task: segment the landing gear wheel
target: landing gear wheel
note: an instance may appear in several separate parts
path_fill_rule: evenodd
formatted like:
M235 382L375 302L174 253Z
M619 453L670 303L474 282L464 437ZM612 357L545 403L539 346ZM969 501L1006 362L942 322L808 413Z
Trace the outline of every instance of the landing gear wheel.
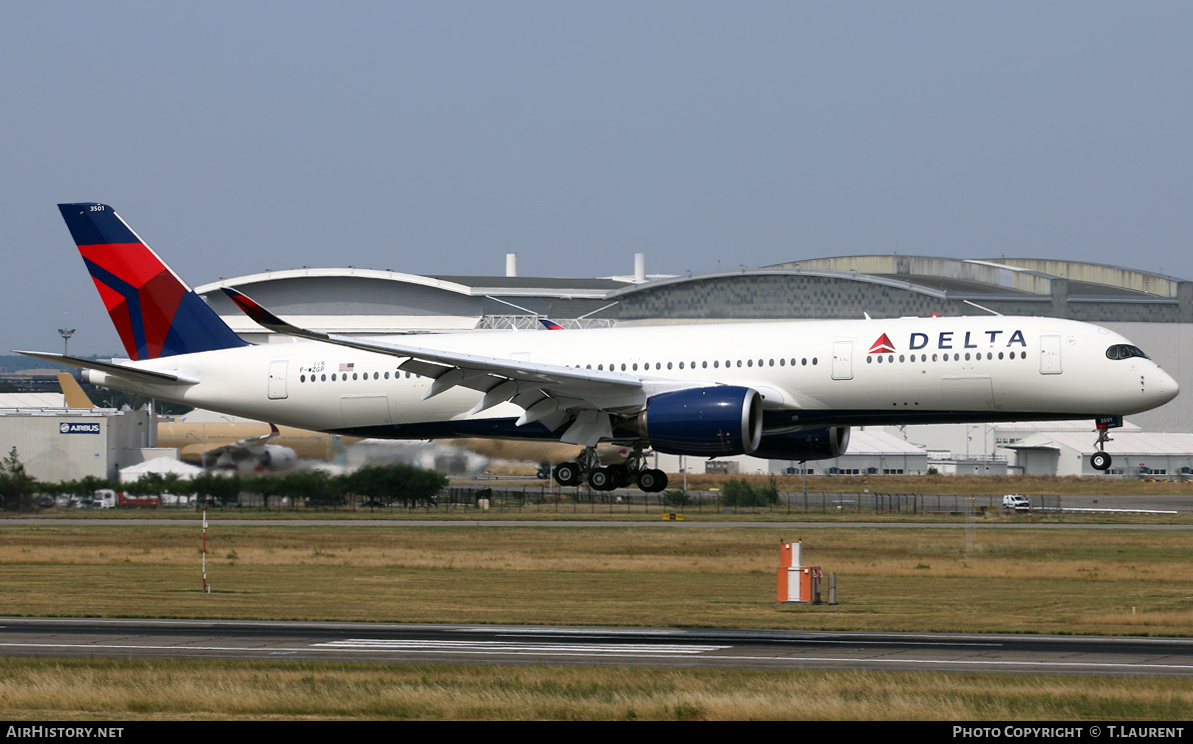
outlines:
M642 491L650 493L655 492L659 492L665 489L667 484L667 479L666 475L663 471L655 469L648 469L640 472L637 478L637 485Z
M578 484L581 480L581 476L579 467L576 463L570 462L560 464L555 466L555 480L562 486L573 486Z
M662 492L668 487L668 478L665 472L659 469L653 471L656 475L656 492Z
M588 480L589 484L594 490L601 491L610 491L617 487L615 474L608 468L603 467L594 469L589 473Z
M614 488L624 488L629 486L634 483L634 478L630 471L624 463L619 465L612 465L607 468L613 477Z
M1096 420L1098 437L1095 443L1096 451L1091 455L1090 462L1094 470L1105 471L1110 468L1112 460L1111 456L1105 452L1104 447L1107 442L1113 441L1109 435L1109 429L1122 426L1122 416L1103 416Z

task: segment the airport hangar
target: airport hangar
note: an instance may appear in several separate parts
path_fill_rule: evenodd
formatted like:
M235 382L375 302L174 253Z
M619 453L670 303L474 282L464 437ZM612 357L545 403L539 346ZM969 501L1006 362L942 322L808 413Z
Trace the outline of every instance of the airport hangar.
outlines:
M507 254L505 276L421 276L387 270L315 268L275 271L222 280L196 289L236 332L256 344L291 341L256 326L218 290L235 286L294 324L322 331L365 335L452 332L507 328L539 329L538 317L550 318L566 328L687 323L838 319L948 316L997 314L1062 317L1101 325L1125 335L1175 377L1185 391L1193 389L1193 282L1151 272L1091 263L1025 258L968 260L904 255L861 255L802 260L765 267L680 275L646 275L643 254L637 254L634 274L595 279L518 277L515 254ZM874 474L931 467L925 458L906 470L888 466L893 456L905 460L906 451L895 439L953 453L957 472L1004 472L1023 436L1010 424L873 429L873 451L858 438L844 458L810 463L808 471ZM1193 395L1182 395L1162 408L1132 417L1130 421L1146 432L1193 432ZM1131 471L1193 474L1193 445L1186 453L1167 446L1152 459L1137 452ZM787 472L795 463L742 458L741 471ZM1088 426L1086 457L1093 451L1092 421Z
M42 482L57 482L87 477L116 478L121 468L140 463L150 458L177 454L175 450L163 450L155 447L155 422L148 410L80 409L68 408L61 393L8 393L0 396L0 456L6 457L14 447L28 474Z

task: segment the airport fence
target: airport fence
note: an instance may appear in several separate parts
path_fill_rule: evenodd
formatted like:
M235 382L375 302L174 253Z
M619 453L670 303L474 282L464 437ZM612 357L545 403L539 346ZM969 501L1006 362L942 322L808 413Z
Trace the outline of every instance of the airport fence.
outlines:
M730 502L724 493L715 491L667 491L660 493L645 493L637 490L595 491L586 486L559 488L544 485L537 487L503 488L475 487L447 487L436 497L435 503L412 507L419 510L444 512L491 511L507 513L607 513L778 514L846 513L851 514L962 514L1001 510L1002 495L959 495L872 493L778 493L777 500L765 504L747 505ZM1062 502L1060 496L1031 496L1032 511L1048 512L1061 510ZM386 508L409 509L395 506Z
M593 490L587 486L565 487L545 485L516 487L448 486L429 500L424 497L383 501L346 495L330 499L294 499L243 492L225 502L200 499L163 499L153 504L134 504L138 508L245 508L272 511L335 511L407 513L414 511L440 513L497 511L503 513L616 514L620 513L693 514L955 514L977 513L1002 510L1002 495L948 495L871 492L847 493L782 493L759 489L746 497L721 491L684 491L676 489L650 494L632 488L607 492ZM1062 510L1061 496L1030 496L1031 510L1044 513ZM97 506L89 502L61 506ZM45 508L55 505L52 501L38 507Z

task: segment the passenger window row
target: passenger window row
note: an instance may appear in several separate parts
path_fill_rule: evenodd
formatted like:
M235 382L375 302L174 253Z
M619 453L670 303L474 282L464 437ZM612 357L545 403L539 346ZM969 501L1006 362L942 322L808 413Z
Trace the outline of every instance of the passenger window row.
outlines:
M983 360L982 352L960 354L955 352L951 356L947 353L941 355L935 353L931 355L931 362L944 361L960 361ZM1004 359L1027 359L1027 351L1015 352L1006 352L985 352L985 360ZM867 364L888 362L895 363L896 359L894 354L883 355L878 353L867 356ZM929 361L929 355L925 354L907 356L900 353L898 357L898 362L925 362Z
M768 359L724 360L724 368L729 369L735 367L739 368L766 367L806 366L810 364L814 366L818 364L818 357L810 358L792 358ZM641 363L612 363L607 366L603 364L597 364L595 368L599 372L607 369L611 371L648 371L652 369L650 362ZM697 361L679 362L653 362L653 369L657 371L679 369L697 369ZM706 360L699 363L699 369L720 369L723 363L719 360ZM594 369L593 364L588 364L583 367L589 369Z

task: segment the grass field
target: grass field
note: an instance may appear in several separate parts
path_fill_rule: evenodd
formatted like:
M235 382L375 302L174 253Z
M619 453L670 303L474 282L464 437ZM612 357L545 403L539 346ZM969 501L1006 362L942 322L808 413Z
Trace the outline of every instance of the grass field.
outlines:
M208 573L214 593L200 591L200 530L173 526L0 523L0 614L727 627L800 629L1166 635L1193 635L1193 531L1071 530L811 527L794 534L779 528L572 527L228 526L216 517L208 533ZM1193 709L1188 681L988 675L675 671L618 669L304 665L283 663L0 660L0 709L7 718L471 718L682 719L686 718L963 719L1189 718ZM805 562L839 574L839 606L779 606L774 597L780 542L803 538ZM220 693L199 694L204 685Z
M276 619L796 628L800 629L1193 635L1193 533L1186 531L1110 530L979 530L927 528L873 529L826 526L801 529L801 535L767 528L567 527L319 527L223 526L214 520L208 534L208 575L215 592L200 594L200 532L174 526L0 525L0 615L160 616ZM775 603L775 575L781 541L803 538L805 563L838 574L839 604L796 608Z
M1193 712L1193 687L1179 679L853 672L660 669L632 667L601 667L298 663L176 660L166 663L135 660L17 659L0 657L0 710L6 720L299 720L303 719L484 720L812 720L1099 721L1187 720Z

